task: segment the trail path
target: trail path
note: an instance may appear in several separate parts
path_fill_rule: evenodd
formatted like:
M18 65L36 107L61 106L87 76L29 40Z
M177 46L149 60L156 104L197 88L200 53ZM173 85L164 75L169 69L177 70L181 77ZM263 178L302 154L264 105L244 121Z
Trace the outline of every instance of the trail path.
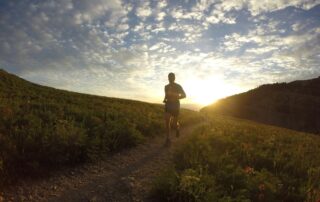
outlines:
M172 143L170 147L164 146L164 135L160 137L155 137L136 147L119 153L108 158L99 164L91 165L86 165L77 168L64 170L46 180L31 180L22 182L14 187L11 187L4 191L2 199L6 201L50 201L55 202L68 201L105 201L109 202L148 201L147 197L151 187L153 179L172 162L172 153L175 147L183 142L192 132L192 131L201 124L196 124L181 129L181 134L179 138L176 138L174 133L171 137Z

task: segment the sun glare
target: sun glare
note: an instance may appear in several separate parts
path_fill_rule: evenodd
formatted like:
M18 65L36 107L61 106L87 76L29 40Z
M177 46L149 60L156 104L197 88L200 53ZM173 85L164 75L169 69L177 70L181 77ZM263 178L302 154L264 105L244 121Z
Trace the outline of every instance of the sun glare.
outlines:
M185 90L187 94L188 98L189 101L193 103L205 106L206 105L213 103L219 99L220 99L227 96L238 93L240 91L237 87L230 85L226 83L222 80L217 78L211 78L213 79L195 80L189 80L185 82Z

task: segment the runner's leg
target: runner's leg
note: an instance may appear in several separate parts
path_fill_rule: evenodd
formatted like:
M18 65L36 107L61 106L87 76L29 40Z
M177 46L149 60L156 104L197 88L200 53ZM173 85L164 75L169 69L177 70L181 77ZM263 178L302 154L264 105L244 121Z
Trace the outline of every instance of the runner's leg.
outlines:
M174 116L173 119L172 123L173 121L172 125L173 127L176 131L176 137L179 137L180 133L180 125L178 121L178 116Z
M170 136L171 126L170 128L171 122L171 114L166 112L165 113L165 118L166 132L166 141L169 141L170 140Z

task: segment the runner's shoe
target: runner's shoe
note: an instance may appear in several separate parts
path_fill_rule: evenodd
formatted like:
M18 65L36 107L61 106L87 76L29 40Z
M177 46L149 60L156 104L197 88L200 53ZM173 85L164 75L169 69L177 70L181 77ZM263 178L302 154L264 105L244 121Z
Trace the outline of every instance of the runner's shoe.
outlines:
M177 122L176 131L176 137L178 138L180 135L180 126L179 122Z

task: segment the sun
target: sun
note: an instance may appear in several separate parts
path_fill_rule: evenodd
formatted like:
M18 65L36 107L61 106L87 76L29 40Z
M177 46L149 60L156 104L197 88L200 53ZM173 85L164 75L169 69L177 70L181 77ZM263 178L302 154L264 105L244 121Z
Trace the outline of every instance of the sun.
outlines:
M184 86L188 99L188 101L197 104L204 106L213 103L219 99L223 98L225 97L239 92L239 89L236 87L226 83L224 80L217 78L211 78L209 79L202 79L204 80L196 79L190 79L185 82Z

